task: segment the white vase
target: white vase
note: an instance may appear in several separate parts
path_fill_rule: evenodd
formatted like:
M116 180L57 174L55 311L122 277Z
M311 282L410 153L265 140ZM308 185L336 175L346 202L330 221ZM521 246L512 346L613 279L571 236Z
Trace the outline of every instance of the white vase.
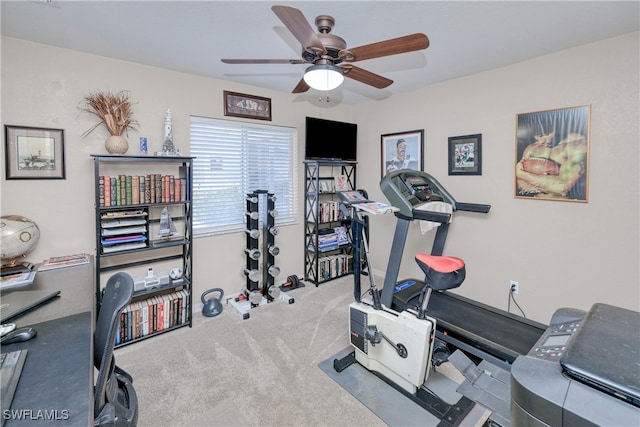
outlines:
M105 143L105 147L108 153L113 154L125 154L129 147L128 141L123 137L119 135L112 135L107 138Z

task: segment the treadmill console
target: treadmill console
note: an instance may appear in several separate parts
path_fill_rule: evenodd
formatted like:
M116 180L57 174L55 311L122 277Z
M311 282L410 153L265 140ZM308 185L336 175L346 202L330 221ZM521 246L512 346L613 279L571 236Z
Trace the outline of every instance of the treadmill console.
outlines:
M455 208L456 204L455 200L434 177L424 172L407 169L402 169L396 171L390 172L384 176L380 184L381 189L391 204L400 209L400 214L411 218L413 209L427 202L442 201L449 203Z
M435 192L426 177L415 174L405 174L400 176L401 179L409 190L411 194L421 202L438 201L442 201L443 197Z

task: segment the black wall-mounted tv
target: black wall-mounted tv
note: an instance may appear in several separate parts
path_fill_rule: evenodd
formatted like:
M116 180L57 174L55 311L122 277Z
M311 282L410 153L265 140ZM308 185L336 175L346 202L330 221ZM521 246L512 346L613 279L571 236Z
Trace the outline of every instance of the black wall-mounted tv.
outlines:
M310 117L306 117L305 144L305 159L310 160L332 160L357 161L357 124L349 123Z

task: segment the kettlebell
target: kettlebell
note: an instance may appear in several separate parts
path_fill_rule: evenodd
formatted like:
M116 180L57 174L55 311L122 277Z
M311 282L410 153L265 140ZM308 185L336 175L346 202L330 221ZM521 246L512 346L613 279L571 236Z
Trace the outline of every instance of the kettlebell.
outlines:
M219 288L214 288L204 292L201 297L201 300L203 304L202 314L207 317L214 317L220 314L223 310L223 306L221 302L224 295L223 289ZM220 294L218 298L212 297L206 301L205 296L214 292L219 292Z

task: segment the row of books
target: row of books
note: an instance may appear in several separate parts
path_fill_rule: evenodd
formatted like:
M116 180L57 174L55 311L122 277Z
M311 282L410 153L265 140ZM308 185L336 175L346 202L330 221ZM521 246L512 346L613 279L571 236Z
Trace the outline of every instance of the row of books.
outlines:
M340 207L340 201L322 201L318 203L318 222L328 222L337 221L345 219L345 215L341 212Z
M166 203L184 201L186 194L186 179L177 177L173 175L150 174L145 176L133 175L103 176L99 176L99 202L101 207L157 203Z
M353 255L339 254L318 258L318 272L319 280L327 280L351 273L353 270Z
M188 306L189 296L189 290L182 290L176 292L160 295L153 296L143 301L130 303L122 312L120 318L120 331L116 338L116 345L123 344L130 341L183 324L189 321L188 316L189 310Z

